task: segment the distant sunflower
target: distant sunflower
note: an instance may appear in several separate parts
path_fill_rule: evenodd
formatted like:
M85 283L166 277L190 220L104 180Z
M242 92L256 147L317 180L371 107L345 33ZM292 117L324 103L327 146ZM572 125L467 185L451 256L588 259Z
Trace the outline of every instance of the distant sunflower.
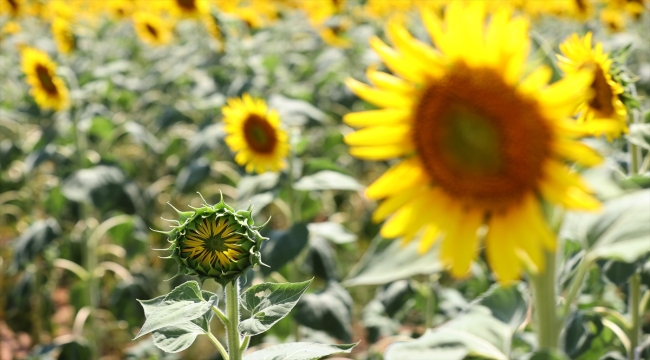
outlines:
M130 17L134 10L135 5L133 0L112 0L106 3L108 7L109 12L114 18L118 20L122 20Z
M199 18L208 13L209 5L206 0L170 0L174 13L178 16L182 17L195 18Z
M284 162L289 150L287 133L281 129L279 115L275 110L268 110L266 103L261 99L254 99L246 93L241 99L235 98L228 99L228 103L222 110L224 116L225 130L227 134L226 142L232 151L236 153L235 160L238 164L245 166L246 171L261 173L268 171L277 172L286 166Z
M583 101L575 111L579 116L578 121L585 123L586 127L590 129L594 135L604 135L609 139L615 138L628 131L627 122L627 109L619 97L624 90L622 86L614 81L610 73L612 62L608 53L604 53L602 43L598 43L592 48L592 33L588 32L582 39L576 33L559 46L563 55L558 55L559 67L568 75L572 75L587 69L593 73L593 80L590 86L594 93L593 98Z
M455 277L466 276L479 249L479 233L484 235L487 261L500 282L507 282L518 278L524 262L534 272L544 268L544 249L551 251L556 248L556 238L547 225L541 207L542 202L558 203L572 209L596 209L600 203L590 195L584 182L564 164L567 159L588 166L600 162L600 155L574 139L585 134L569 117L577 105L590 96L591 73L581 72L548 86L552 71L544 65L525 74L530 44L527 19L512 18L508 10L497 11L485 27L484 2L453 3L446 8L444 21L429 10L422 10L424 23L437 49L413 38L399 21L390 21L386 33L396 48L391 48L376 37L370 40L371 46L396 76L369 68L366 75L374 87L352 79L347 80L348 87L361 98L382 109L347 114L343 121L351 126L364 128L344 137L353 156L371 160L402 159L367 188L366 195L371 199L384 199L372 216L375 221L389 220L381 228L381 235L387 238L401 237L407 243L420 234L418 251L423 254L441 237L440 257Z
M51 28L52 34L56 44L57 48L60 53L67 54L71 53L76 47L76 43L75 36L72 30L71 24L68 20L61 18L55 18L52 23Z
M158 16L151 13L143 12L138 12L133 15L134 27L139 38L148 45L159 46L168 44L172 39L171 26Z
M20 16L24 11L25 6L23 0L0 0L0 14L7 14L14 18Z
M27 77L26 82L31 86L30 93L34 98L39 107L46 109L52 108L56 111L66 108L69 104L69 96L68 91L63 81L59 77L55 75L56 65L49 57L46 53L36 49L27 47L22 49L21 53L22 57L21 66L23 71Z

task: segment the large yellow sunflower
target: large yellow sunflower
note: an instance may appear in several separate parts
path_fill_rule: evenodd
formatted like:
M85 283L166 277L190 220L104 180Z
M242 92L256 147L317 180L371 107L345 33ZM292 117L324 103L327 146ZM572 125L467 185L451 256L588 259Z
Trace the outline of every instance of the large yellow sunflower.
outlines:
M289 150L287 133L280 128L280 121L278 113L274 110L269 110L263 99L254 99L246 93L242 98L234 98L228 99L227 105L222 108L227 136L225 140L232 151L236 153L235 160L238 164L245 166L246 171L261 173L268 171L277 172L285 167L285 159Z
M26 82L31 86L30 93L34 98L39 107L46 109L52 108L56 111L66 108L69 104L69 96L68 91L63 81L55 74L56 68L56 64L51 60L47 54L34 48L24 47L21 52L22 57L21 64L22 69L26 76Z
M559 66L568 76L587 69L593 73L593 80L590 86L594 93L593 98L583 101L575 111L579 116L578 120L586 125L594 135L604 135L610 140L628 131L627 122L627 109L618 96L624 91L622 86L614 81L610 73L612 62L608 53L603 52L602 43L598 43L592 49L592 33L588 32L582 39L576 33L559 46L563 55L558 55Z
M139 38L148 45L159 46L168 44L172 39L172 26L158 16L154 14L146 12L138 12L133 15L134 27Z
M574 139L585 134L569 117L579 103L589 98L592 75L583 71L548 86L552 70L544 66L527 71L526 62L529 52L528 22L523 18L512 18L509 10L498 10L485 26L484 2L469 2L465 5L454 2L446 8L445 19L440 19L430 10L422 10L424 23L437 49L415 39L397 20L388 23L387 32L394 49L375 37L369 43L396 76L369 68L366 74L373 87L352 79L347 80L348 87L361 98L382 109L347 114L343 121L351 126L364 128L344 137L352 155L369 160L402 159L369 186L365 194L371 199L384 199L372 216L376 222L388 218L381 230L382 236L390 238L402 237L406 243L419 234L419 252L424 253L441 237L440 258L457 278L466 275L483 239L489 264L499 280L505 282L518 278L523 264L528 264L533 272L544 268L543 249L552 250L557 246L555 236L548 227L541 209L543 202L557 203L573 209L596 209L600 203L589 195L586 184L564 164L566 159L590 166L602 160L598 154Z

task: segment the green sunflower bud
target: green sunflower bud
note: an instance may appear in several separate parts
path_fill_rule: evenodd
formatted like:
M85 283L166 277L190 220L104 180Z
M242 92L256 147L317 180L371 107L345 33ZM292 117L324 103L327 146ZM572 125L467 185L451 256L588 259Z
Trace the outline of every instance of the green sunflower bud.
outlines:
M259 234L259 229L265 225L255 226L251 215L252 206L245 210L236 211L224 202L222 197L218 204L210 205L203 199L204 206L197 208L192 207L193 211L182 212L175 208L180 218L172 221L178 224L171 230L163 233L167 234L172 245L167 249L172 251L171 255L165 258L173 258L179 265L179 271L176 276L181 275L197 275L203 280L210 278L224 285L245 274L249 269L262 262L260 252L262 242L267 239Z

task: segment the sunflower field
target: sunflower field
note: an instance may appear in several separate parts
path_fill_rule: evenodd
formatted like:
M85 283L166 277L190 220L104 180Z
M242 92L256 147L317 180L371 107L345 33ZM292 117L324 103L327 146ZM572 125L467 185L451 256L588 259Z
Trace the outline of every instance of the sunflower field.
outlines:
M0 0L0 360L41 359L344 360L478 360L650 360L650 0Z

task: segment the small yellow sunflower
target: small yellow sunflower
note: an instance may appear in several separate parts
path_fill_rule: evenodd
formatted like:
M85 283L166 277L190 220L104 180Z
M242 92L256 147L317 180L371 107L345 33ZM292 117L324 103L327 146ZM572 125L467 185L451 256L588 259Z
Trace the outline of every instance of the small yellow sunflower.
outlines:
M69 21L65 19L56 17L53 21L51 27L52 34L56 44L57 48L60 53L67 54L71 53L76 47L76 42L74 33L73 33L71 25Z
M222 110L224 117L225 129L227 136L225 140L232 151L236 153L235 160L238 164L245 166L246 171L261 173L268 171L278 172L286 166L284 160L287 156L289 149L287 133L280 128L280 121L278 113L274 110L269 110L264 100L260 99L254 99L245 93L242 98L234 98L228 99L227 104Z
M158 16L147 12L138 12L133 15L134 27L137 34L140 39L147 44L153 46L160 46L165 45L171 42L172 38L171 26Z
M22 59L21 64L22 69L26 76L26 82L31 86L30 93L41 108L46 109L52 108L56 111L66 108L69 104L69 96L68 91L63 81L55 74L56 68L56 64L51 60L47 54L39 50L32 48L26 47L21 50Z
M550 85L552 71L545 65L526 73L530 44L527 20L521 17L512 18L510 10L502 9L493 14L487 26L483 2L452 3L446 9L444 19L440 19L430 10L422 9L423 21L437 49L412 37L399 21L390 21L386 29L394 49L375 37L370 40L371 46L396 76L369 68L366 75L374 87L352 79L347 80L348 87L361 98L381 109L346 114L343 120L350 126L364 128L344 137L353 156L370 160L402 159L367 188L366 195L372 199L384 199L372 216L375 221L388 220L381 229L381 236L409 241L419 234L419 252L425 253L438 239L442 239L440 257L455 277L465 276L478 252L480 239L484 238L486 254L489 264L499 281L507 282L518 278L524 263L534 272L544 268L544 249L555 250L556 238L547 225L541 208L543 202L560 204L573 209L596 209L601 204L591 196L585 183L564 164L566 159L589 166L601 161L600 155L575 139L586 134L570 117L578 104L589 98L592 75L588 72L580 72Z
M624 91L622 86L614 81L610 73L612 62L608 53L603 52L602 43L598 43L592 48L592 33L588 32L582 39L576 33L559 46L563 55L558 55L559 66L568 76L587 69L593 73L593 79L591 87L594 93L593 98L586 100L579 105L576 111L579 116L578 121L583 123L591 130L594 135L604 135L609 139L615 138L628 131L627 122L627 109L618 96Z
M18 33L22 31L22 28L17 22L13 21L8 21L0 30L0 39L7 35L13 35Z
M0 15L7 14L14 18L20 16L23 12L25 7L23 0L0 0Z
M127 18L131 16L135 8L135 4L133 0L112 0L107 2L108 10L112 17L117 20L122 20Z
M209 3L205 0L170 0L173 13L180 17L191 18L199 18L208 13L209 7Z

